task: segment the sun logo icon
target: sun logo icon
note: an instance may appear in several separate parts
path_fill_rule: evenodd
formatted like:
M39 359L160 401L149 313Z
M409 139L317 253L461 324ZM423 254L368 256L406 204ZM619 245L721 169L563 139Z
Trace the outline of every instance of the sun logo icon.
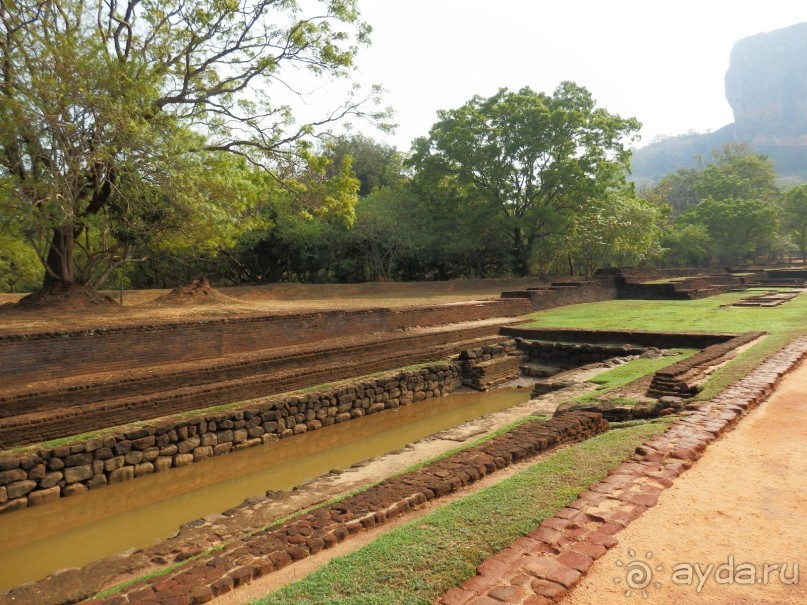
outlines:
M624 579L627 588L624 593L626 597L632 596L635 592L645 599L649 597L647 589L652 586L656 588L661 588L661 583L653 580L654 572L660 572L664 569L663 564L658 564L653 567L653 552L646 553L645 560L637 560L635 551L628 549L627 554L631 560L626 563L621 560L616 561L616 565L625 570ZM623 581L623 577L615 577L614 582L618 584Z

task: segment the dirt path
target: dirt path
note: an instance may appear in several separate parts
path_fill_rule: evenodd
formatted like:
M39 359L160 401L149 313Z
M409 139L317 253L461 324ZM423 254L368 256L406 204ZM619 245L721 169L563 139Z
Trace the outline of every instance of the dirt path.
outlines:
M643 603L648 605L685 604L782 605L807 603L807 535L803 518L807 508L807 362L803 364L783 381L772 397L743 421L736 430L711 446L692 469L677 479L672 487L662 493L657 504L616 536L620 544L599 559L582 582L563 601L564 605L597 605ZM763 568L767 563L769 571L766 581Z

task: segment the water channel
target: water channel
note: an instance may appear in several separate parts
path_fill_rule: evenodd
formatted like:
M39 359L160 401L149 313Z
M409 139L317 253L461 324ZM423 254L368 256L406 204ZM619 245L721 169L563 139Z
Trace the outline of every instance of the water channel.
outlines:
M173 534L183 523L230 508L252 495L261 494L268 490L286 490L336 468L346 468L360 461L400 449L407 444L488 413L502 410L530 399L528 390L500 389L484 393L461 393L409 405L396 411L376 414L187 466L98 489L40 506L0 515L0 590L38 579L59 569L79 566L128 549L147 547Z

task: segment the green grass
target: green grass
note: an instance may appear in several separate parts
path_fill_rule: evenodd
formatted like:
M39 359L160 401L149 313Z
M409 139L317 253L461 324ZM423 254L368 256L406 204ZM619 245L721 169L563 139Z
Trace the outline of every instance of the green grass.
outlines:
M760 342L717 370L696 398L702 400L711 398L721 390L745 376L768 356L779 350L793 339L807 332L807 296L800 296L780 307L764 308L723 306L746 297L748 293L738 292L692 301L668 301L616 300L570 306L532 314L524 327L581 328L608 330L637 330L683 332L719 332L740 333L750 331L766 331L769 335Z
M428 605L446 590L471 576L479 563L526 533L567 504L592 483L600 479L629 455L641 442L664 431L670 422L640 424L605 434L562 451L491 487L484 489L388 533L362 549L333 561L305 579L259 600L253 601L253 605L323 604L336 605Z
M743 291L691 301L617 300L568 306L531 314L524 327L584 328L610 330L639 330L685 332L729 332L738 333L755 330L764 330L773 333L800 327L807 329L807 296L801 296L779 307L764 308L720 306L735 302L747 296Z
M635 359L600 374L590 379L588 381L599 385L597 390L600 392L612 390L682 360L698 352L698 349L674 349L674 355L652 358L643 358Z

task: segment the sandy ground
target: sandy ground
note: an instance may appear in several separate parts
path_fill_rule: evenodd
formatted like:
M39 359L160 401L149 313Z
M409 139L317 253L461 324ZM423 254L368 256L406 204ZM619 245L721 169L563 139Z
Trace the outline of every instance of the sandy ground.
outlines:
M145 290L125 291L122 307L116 305L81 308L18 309L14 305L24 294L0 293L0 334L7 333L106 327L146 322L151 323L274 314L281 314L340 309L356 309L444 304L498 298L502 291L537 285L541 281L535 278L480 280L456 280L449 282L411 282L348 284L274 284L263 286L250 286L215 288L215 292L221 296L209 301L194 300L170 305L156 303L157 299L169 293L169 290ZM119 293L110 291L106 293L117 301Z
M566 605L602 605L626 603L700 605L793 605L807 603L807 533L803 517L807 509L807 362L786 378L771 398L740 423L739 428L708 448L696 465L660 496L659 503L617 535L620 544L597 561L587 576L562 603Z

